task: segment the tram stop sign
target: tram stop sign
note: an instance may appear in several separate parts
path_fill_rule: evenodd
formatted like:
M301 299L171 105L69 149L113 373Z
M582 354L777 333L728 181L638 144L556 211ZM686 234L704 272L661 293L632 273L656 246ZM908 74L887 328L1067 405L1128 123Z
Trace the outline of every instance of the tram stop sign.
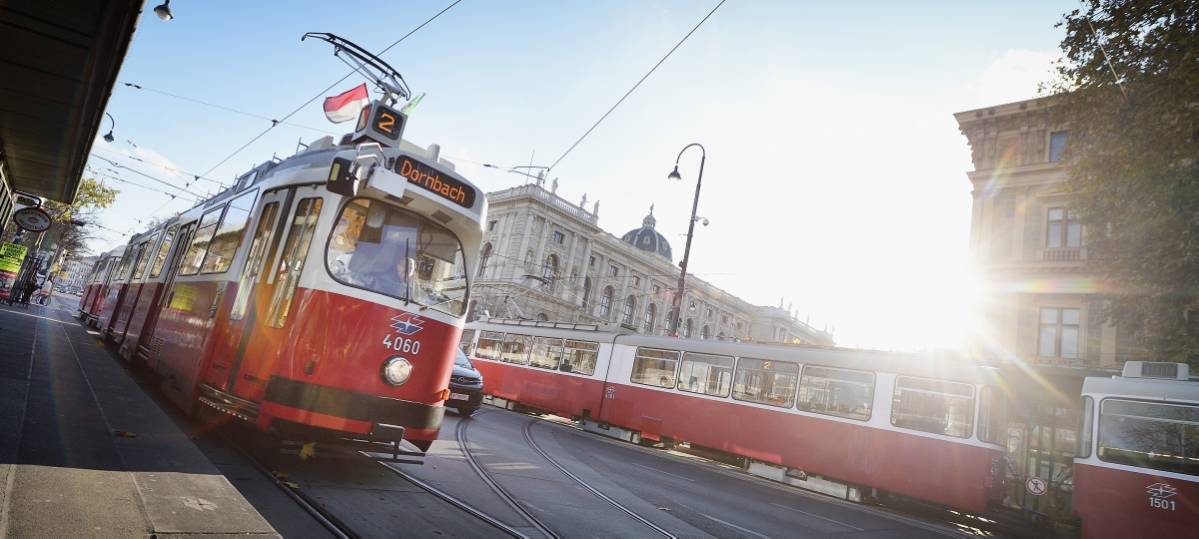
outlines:
M1045 494L1047 487L1046 481L1039 477L1033 476L1026 479L1026 488L1031 494L1039 496Z

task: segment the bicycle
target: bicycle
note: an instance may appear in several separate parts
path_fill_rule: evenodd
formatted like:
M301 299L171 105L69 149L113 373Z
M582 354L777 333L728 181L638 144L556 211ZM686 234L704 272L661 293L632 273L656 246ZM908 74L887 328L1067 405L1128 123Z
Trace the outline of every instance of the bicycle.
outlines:
M39 290L39 291L34 294L30 301L32 303L36 303L42 306L48 306L51 301L51 295L43 292Z

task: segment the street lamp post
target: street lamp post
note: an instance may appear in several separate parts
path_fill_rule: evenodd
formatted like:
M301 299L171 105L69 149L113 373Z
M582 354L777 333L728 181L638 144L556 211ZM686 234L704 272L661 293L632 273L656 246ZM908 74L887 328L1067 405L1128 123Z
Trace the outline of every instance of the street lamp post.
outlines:
M683 148L676 160L675 168L667 177L671 179L682 180L681 176L678 171L678 164L683 153L692 146L698 146L701 150L701 161L691 216L688 230L683 259L680 264L680 273L677 291L674 298L671 319L671 325L670 334L676 336L681 319L682 305L682 299L685 292L685 284L689 258L689 253L695 224L697 220L696 214L701 186L704 163L706 159L706 151L700 143L693 143Z

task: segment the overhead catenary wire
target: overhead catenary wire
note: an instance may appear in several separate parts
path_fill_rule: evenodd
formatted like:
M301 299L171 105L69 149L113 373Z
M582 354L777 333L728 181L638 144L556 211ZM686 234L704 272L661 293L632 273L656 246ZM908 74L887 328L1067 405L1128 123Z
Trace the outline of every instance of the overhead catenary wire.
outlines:
M274 129L278 124L287 120L314 101L324 95L358 71L353 70L309 99L279 120L272 120L272 125L230 154L200 176L206 176ZM381 51L380 55L386 52L458 4L462 0L455 0L454 2L415 28ZM162 210L169 202L150 213L147 217L151 216Z
M154 93L202 105L249 117L263 120L273 122L272 128L275 124L282 125L286 125L316 131L335 136L340 134L328 130L319 128L275 120L271 118L264 116L194 99L146 87L138 84L127 82L122 82L125 86Z
M722 0L689 32L652 68L623 96L589 129L560 157L547 169L547 173L554 168L605 119L663 63L668 58L722 5L726 0Z

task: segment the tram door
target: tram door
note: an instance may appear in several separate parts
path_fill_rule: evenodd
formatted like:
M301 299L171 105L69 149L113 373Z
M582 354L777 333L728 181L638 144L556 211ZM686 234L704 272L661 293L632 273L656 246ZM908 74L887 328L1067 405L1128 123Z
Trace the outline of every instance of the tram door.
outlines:
M147 365L156 370L160 357L164 337L157 335L158 324L163 320L164 311L171 308L172 301L174 297L174 284L186 251L190 245L196 230L199 221L194 221L184 226L180 231L173 249L174 253L171 257L171 261L158 304L152 311L158 311L153 320L151 329L148 333L150 344L147 356Z
M237 383L236 364L237 353L251 329L253 299L264 262L271 250L271 241L274 237L280 206L286 203L290 189L265 193L257 203L255 212L256 220L251 223L253 227L246 232L243 244L249 244L242 266L235 269L237 278L231 301L226 303L229 309L227 322L213 350L212 365L205 374L205 382L215 388L228 392Z
M251 400L261 399L279 360L281 351L287 343L289 317L294 316L291 312L291 304L297 289L304 263L312 243L321 239L313 238L324 200L309 189L301 187L289 190L278 212L281 217L275 227L260 270L256 277L256 283L245 325L245 331L234 360L228 391L236 396Z
M1073 489L1072 472L1078 414L1078 408L1047 403L1028 403L1024 414L1012 416L1009 422L1009 453L1019 473L1019 477L1009 477L1011 502L1015 505L1046 514L1052 518L1070 519ZM1041 483L1033 479L1030 487L1030 478L1040 478Z

